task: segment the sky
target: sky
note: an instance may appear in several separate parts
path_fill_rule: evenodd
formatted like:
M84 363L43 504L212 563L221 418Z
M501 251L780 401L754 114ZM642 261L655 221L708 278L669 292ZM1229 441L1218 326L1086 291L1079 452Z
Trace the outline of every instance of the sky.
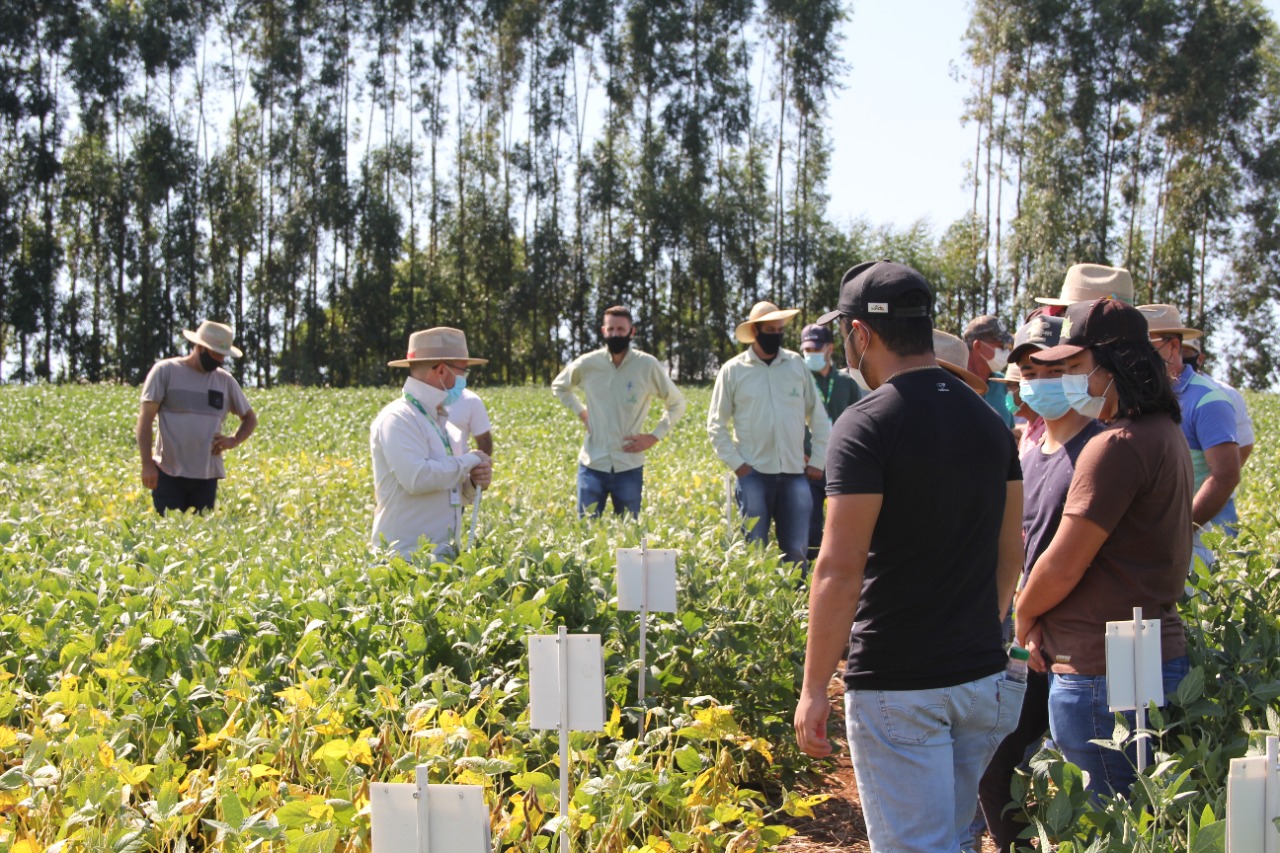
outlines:
M972 205L972 188L964 188L966 164L973 156L977 127L961 123L969 83L955 78L964 70L963 39L972 3L953 0L848 0L853 12L844 24L845 87L831 100L832 168L828 183L830 217L842 225L863 217L873 225L890 224L902 229L923 218L939 233L966 213ZM1280 21L1280 0L1264 0L1263 5Z

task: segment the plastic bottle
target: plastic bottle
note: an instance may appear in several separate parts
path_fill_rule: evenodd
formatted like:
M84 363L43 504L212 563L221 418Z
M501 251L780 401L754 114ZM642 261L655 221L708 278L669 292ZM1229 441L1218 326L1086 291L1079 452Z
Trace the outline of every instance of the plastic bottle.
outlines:
M1028 677L1028 663L1030 655L1028 650L1017 645L1012 645L1008 653L1008 661L1005 672L1005 677L1009 680L1025 683Z

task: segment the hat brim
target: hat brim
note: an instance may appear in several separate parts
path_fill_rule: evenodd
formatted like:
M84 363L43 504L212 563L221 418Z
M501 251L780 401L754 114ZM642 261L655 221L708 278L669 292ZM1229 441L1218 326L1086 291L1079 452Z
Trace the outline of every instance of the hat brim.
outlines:
M744 321L735 328L735 337L741 343L747 344L754 343L756 339L752 326L757 323L778 321L787 322L799 313L799 309L781 309L763 315L757 318Z
M1186 339L1202 338L1203 332L1199 330L1187 328L1174 328L1152 329L1149 327L1148 332L1153 335L1162 334L1177 334Z
M840 316L841 313L839 309L838 309L827 312L814 321L816 325L820 325L825 326Z
M474 358L465 358L444 357L436 358L399 359L387 362L387 367L408 367L414 363L429 362L449 362L464 361L469 366L488 364L488 359Z
M1039 343L1027 342L1017 347L1010 352L1008 359L1008 363L1015 363L1021 359L1027 352L1040 352L1047 348Z
M241 350L233 345L224 348L212 345L202 339L193 332L183 329L182 334L187 341L223 355L235 358L240 358L244 355Z
M1035 297L1034 301L1041 304L1052 306L1066 307L1075 303L1071 301L1059 298L1047 297Z
M1088 347L1068 344L1060 344L1060 345L1041 350L1030 356L1032 361L1041 364L1061 361L1074 356L1089 348Z
M968 370L938 357L937 364L964 382L981 397L985 395L989 389L987 382Z

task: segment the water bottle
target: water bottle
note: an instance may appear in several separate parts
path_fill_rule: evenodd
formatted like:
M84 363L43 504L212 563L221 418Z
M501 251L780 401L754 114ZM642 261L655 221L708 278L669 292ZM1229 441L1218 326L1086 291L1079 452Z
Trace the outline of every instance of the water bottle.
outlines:
M1005 679L1026 683L1028 676L1028 663L1030 655L1028 650L1015 644L1009 648L1008 661L1005 672Z

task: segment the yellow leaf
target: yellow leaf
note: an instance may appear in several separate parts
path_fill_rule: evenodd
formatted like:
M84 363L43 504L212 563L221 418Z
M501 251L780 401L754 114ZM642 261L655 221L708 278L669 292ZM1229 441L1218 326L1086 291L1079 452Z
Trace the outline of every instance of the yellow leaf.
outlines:
M354 740L346 758L350 761L371 766L373 763L373 758L372 753L366 738L361 737Z
M227 740L236 736L239 724L237 718L232 715L226 722L220 730L212 735L202 737L192 749L196 751L206 751L215 749L221 745Z
M395 711L400 709L400 703L394 692L385 685L380 684L375 687L375 691L380 707L384 710L388 710Z
M155 769L155 765L145 764L121 770L120 775L122 781L130 786L137 787L147 780L151 772Z
M579 829L587 830L596 824L597 819L594 815L586 814L579 815L578 824Z
M280 771L274 768L264 764L258 763L251 766L251 777L255 779L267 776L280 776Z
M615 738L621 738L623 734L621 723L620 707L615 702L609 720L605 727L605 733L608 737Z
M0 750L4 750L16 745L18 742L16 730L7 726L0 726Z
M46 849L38 842L31 839L24 839L17 842L11 849L11 853L42 853Z
M351 746L351 742L344 738L339 738L327 742L316 750L311 757L314 762L321 762L329 760L345 761Z
M299 711L304 711L315 707L315 702L303 687L298 686L294 686L278 692L274 695L283 699L295 709Z
M98 757L103 766L108 769L112 768L115 762L115 754L113 748L106 742L104 741L99 743L98 750Z

